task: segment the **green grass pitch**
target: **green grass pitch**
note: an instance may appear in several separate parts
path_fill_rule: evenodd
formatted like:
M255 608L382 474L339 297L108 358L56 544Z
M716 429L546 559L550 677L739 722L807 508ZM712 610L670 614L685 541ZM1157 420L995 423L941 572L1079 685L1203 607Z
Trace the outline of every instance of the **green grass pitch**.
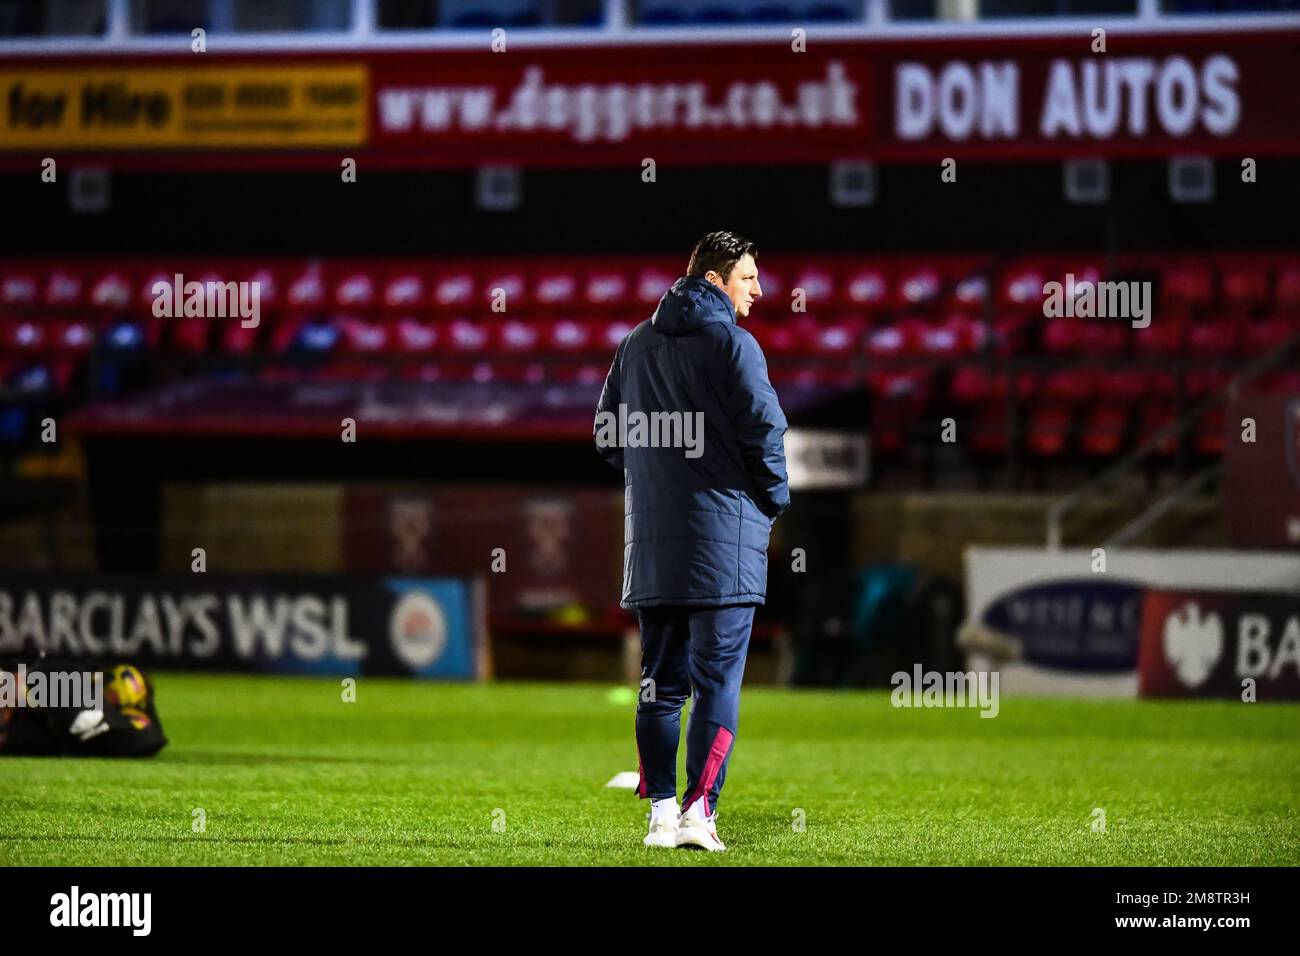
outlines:
M740 728L718 819L726 854L642 848L647 803L603 785L618 771L636 770L631 701L613 702L609 687L589 684L445 684L362 678L355 703L343 703L338 679L163 675L156 675L159 709L171 744L154 760L0 759L0 865L418 864L565 865L1295 865L1300 864L1300 706L1264 703L1073 700L1004 697L997 718L980 718L976 710L894 709L886 692L823 692L748 688L743 695ZM1105 832L1093 830L1094 807L1105 811ZM197 808L206 816L205 832L194 832Z

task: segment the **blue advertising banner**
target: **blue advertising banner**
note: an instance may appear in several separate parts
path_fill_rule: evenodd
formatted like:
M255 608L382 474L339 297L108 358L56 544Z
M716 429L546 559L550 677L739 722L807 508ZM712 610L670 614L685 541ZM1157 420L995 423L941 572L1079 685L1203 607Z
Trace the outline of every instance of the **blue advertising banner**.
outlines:
M30 639L52 657L105 661L130 661L149 667L329 675L380 675L470 679L486 676L488 653L481 583L453 578L398 578L280 575L158 575L0 574L0 656L18 655Z
M1021 659L1025 662L1069 671L1100 673L1131 672L1137 665L1144 586L1134 582L1083 579L1030 584L1018 587L999 597L983 612L982 623L1019 642Z

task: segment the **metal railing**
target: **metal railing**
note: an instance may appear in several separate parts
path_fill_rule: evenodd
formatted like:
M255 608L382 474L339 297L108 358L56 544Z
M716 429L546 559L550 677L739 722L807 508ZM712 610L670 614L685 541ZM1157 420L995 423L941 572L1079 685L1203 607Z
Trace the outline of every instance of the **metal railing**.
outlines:
M1227 383L1200 401L1181 417L1151 434L1131 452L1102 473L1051 505L1046 517L1046 542L1048 550L1061 550L1062 528L1065 517L1083 502L1127 477L1150 456L1171 439L1180 439L1208 412L1239 396L1244 387L1260 375L1278 366L1293 350L1300 351L1300 335L1295 335L1286 342L1246 365ZM1126 543L1146 531L1175 504L1210 482L1218 473L1219 465L1203 471L1153 505L1110 537L1110 544Z

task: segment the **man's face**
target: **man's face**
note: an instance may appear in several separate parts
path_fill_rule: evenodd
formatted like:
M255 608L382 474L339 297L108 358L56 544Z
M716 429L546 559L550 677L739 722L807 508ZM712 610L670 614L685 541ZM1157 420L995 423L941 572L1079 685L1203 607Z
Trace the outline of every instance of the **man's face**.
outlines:
M738 319L747 317L753 303L763 295L759 282L756 264L752 255L746 254L736 262L731 271L728 280L724 283L719 273L711 270L705 274L705 278L720 288L730 298Z

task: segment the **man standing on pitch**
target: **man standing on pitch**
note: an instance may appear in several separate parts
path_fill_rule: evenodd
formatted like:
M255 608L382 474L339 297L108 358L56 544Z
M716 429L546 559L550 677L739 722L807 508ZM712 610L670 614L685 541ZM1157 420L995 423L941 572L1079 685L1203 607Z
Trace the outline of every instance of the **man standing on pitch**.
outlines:
M622 606L638 611L642 647L642 688L636 719L640 797L653 800L646 845L724 850L713 821L737 727L739 698L755 607L765 601L769 529L790 503L783 444L787 423L769 379L764 356L754 337L737 324L761 295L754 244L729 232L713 232L701 239L692 251L687 272L665 293L652 317L640 323L619 345L598 405L594 438L603 456L625 475L625 540ZM654 440L612 439L607 424L621 412L652 422L682 421L692 416L704 426L691 448L665 447L666 427ZM681 711L689 692L694 696L687 741L687 789L678 814L676 773Z

